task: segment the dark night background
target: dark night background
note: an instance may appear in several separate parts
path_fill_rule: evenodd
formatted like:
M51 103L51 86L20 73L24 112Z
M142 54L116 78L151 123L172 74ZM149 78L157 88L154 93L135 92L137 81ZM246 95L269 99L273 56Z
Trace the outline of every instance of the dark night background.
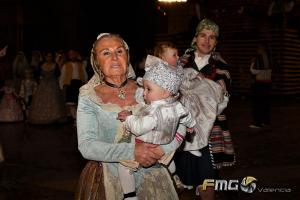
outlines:
M8 45L7 55L0 58L0 82L12 77L12 63L18 51L24 51L29 59L32 51L65 50L72 48L79 50L84 56L88 56L93 43L100 32L114 32L120 34L129 45L132 64L142 55L145 49L152 48L155 43L161 41L173 41L181 53L189 46L199 19L195 12L195 4L200 5L201 19L205 16L214 20L221 27L217 50L230 65L229 70L232 78L231 97L228 112L229 128L233 139L236 155L236 166L221 170L221 176L227 179L241 179L246 176L257 177L259 188L291 188L293 192L257 192L248 194L241 191L237 193L225 192L218 193L218 200L297 200L300 195L299 152L300 73L300 0L294 0L295 4L291 12L284 12L280 6L272 16L268 16L268 7L272 1L283 2L291 0L188 0L188 4L159 5L156 0L0 0L0 49ZM5 160L0 166L0 200L68 200L74 199L74 194L80 174L86 162L78 151L77 134L72 122L63 124L33 125L24 122L6 123L0 122L0 142L3 148ZM273 64L272 79L271 127L255 130L248 128L252 120L251 84L252 78L249 70L251 58L255 55L257 46L263 42L268 43L271 52ZM191 190L181 193L180 200L196 199L195 192Z
M217 48L221 53L224 59L231 65L230 72L234 81L232 86L234 94L249 93L251 79L248 69L251 58L254 56L257 45L263 41L268 44L272 52L274 79L273 94L300 94L300 88L300 38L299 33L300 27L299 23L300 15L300 0L294 0L294 6L290 13L282 10L282 6L276 7L277 11L273 12L272 16L268 16L268 9L272 1L281 2L290 2L290 0L233 0L229 1L219 0L190 0L185 4L168 5L159 3L155 0L137 0L133 1L117 0L96 0L0 0L0 49L8 44L9 48L6 57L0 59L1 80L5 77L10 76L10 66L14 57L18 51L24 51L28 58L33 50L45 51L50 50L54 51L61 50L66 51L72 48L77 49L84 56L88 56L93 43L100 32L114 32L120 34L128 44L130 48L131 61L133 65L147 50L152 48L157 41L173 41L178 48L181 55L189 46L196 26L200 19L207 17L213 19L220 27L220 36ZM196 5L200 5L200 16L196 16Z
M120 34L127 42L133 51L153 45L153 35L157 30L158 19L160 15L156 8L155 1L145 0L147 1L125 1L121 0L117 1L69 0L62 1L58 0L48 1L50 0L26 0L22 1L14 0L0 3L5 5L6 18L12 21L1 28L1 34L8 43L13 43L9 45L13 48L16 42L13 37L14 34L18 34L18 31L23 33L22 40L19 45L23 46L23 50L27 51L36 50L54 50L61 49L66 50L72 48L77 49L83 53L88 53L98 34L102 32L114 32ZM15 17L22 22L14 22ZM18 8L20 13L15 13L14 17L12 12L18 12ZM19 27L15 23L22 23ZM9 50L14 52L14 49ZM18 27L17 33L15 32Z

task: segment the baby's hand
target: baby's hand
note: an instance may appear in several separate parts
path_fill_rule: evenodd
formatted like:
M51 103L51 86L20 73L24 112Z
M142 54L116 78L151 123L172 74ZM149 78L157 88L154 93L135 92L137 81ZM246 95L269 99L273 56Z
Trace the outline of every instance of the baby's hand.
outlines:
M202 78L201 79L205 78L205 77L200 71L198 74L198 77Z
M127 116L128 116L132 115L132 111L124 110L120 112L119 111L117 119L121 121L122 122L124 122L126 120Z
M190 133L191 135L194 131L194 129L193 128L186 128L186 132Z

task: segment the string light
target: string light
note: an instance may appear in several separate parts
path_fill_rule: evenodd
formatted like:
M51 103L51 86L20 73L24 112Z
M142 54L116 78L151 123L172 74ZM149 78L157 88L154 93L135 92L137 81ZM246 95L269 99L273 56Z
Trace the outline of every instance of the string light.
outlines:
M167 13L164 8L161 8L161 6L163 6L170 3L170 4L173 3L185 3L188 1L186 0L158 0L158 2L162 4L158 5L157 4L157 9L163 16L167 16Z

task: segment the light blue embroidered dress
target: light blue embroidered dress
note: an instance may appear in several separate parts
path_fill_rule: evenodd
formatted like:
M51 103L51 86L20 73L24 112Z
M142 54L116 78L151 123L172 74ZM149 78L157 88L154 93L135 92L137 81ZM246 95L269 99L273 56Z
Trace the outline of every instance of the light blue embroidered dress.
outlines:
M120 182L118 176L118 163L123 160L134 160L134 148L135 144L130 142L131 139L126 132L123 125L117 118L117 114L124 109L114 104L106 104L102 103L100 98L96 94L94 89L99 83L98 77L94 76L89 82L80 89L79 102L78 101L77 118L78 147L83 157L89 160L101 161L103 165L105 191L106 199L113 200L119 200L123 198L123 195ZM147 168L142 168L135 173L136 186L139 200L153 199L176 200L178 197L170 177L167 171L164 167L156 165L155 167ZM176 140L166 145L160 145L166 153L173 152L176 148ZM142 107L138 103L137 105L128 107L134 114Z

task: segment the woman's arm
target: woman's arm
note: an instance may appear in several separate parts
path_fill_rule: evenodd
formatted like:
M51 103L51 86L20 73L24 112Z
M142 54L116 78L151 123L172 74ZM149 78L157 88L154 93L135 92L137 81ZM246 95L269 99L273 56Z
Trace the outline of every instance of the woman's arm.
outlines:
M231 78L230 74L228 70L224 70L218 69L216 70L217 76L217 77L215 81L219 84L220 84L223 89L224 92L228 92L229 94L230 90L229 92L231 85Z
M254 75L258 74L260 71L261 70L258 70L254 69L254 67L255 63L251 63L250 68L250 72Z
M78 146L79 150L84 158L91 160L101 161L106 162L117 162L121 160L134 160L134 144L130 143L119 143L115 144L104 141L104 130L105 130L97 120L96 113L93 106L92 107L93 102L91 102L88 98L84 97L80 97L79 99L77 113L77 126L78 142Z

